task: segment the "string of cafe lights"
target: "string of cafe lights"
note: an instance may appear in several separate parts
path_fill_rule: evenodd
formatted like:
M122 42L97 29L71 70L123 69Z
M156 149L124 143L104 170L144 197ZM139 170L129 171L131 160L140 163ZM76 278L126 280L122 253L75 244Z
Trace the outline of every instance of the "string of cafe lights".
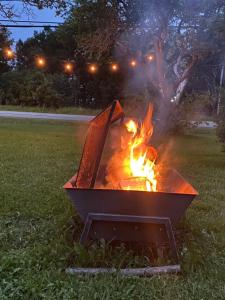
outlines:
M68 74L71 74L75 73L75 69L76 63L73 61L68 60L64 60L62 64L64 72ZM39 69L44 69L46 68L48 63L46 57L42 55L40 55L34 57L35 66ZM96 74L99 70L100 65L96 63L87 63L87 71L91 74ZM5 48L4 51L4 57L8 60L12 60L16 58L16 55L11 48ZM120 67L118 63L116 62L111 62L107 65L109 65L109 70L113 73L115 73L119 71ZM135 69L138 65L138 61L135 59L131 59L128 63L128 67ZM151 53L145 57L147 62L153 62L155 57L154 58L154 54Z
M61 64L63 67L64 72L73 75L71 74L75 73L75 68L76 64L74 61L68 60L63 60ZM41 69L45 69L47 66L47 59L45 56L41 55L39 56L35 56L34 61L37 68ZM92 74L96 74L98 72L99 68L100 65L96 63L87 63L87 71ZM16 56L14 52L9 48L5 48L4 51L4 57L8 60L13 60ZM109 65L109 70L113 73L115 73L119 71L120 67L118 63L114 62L111 62L107 65ZM138 61L134 59L130 59L132 60L128 61L128 66L131 68L135 69L138 65ZM147 62L152 63L155 59L154 54L151 53L145 57ZM208 64L204 66L217 68L225 66L224 64Z

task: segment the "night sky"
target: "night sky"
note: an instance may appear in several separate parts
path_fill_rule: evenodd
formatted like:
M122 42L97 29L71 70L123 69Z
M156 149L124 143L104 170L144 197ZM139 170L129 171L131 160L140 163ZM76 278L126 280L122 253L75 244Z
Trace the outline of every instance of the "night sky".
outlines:
M31 15L27 15L27 13L23 11L23 8L21 3L17 2L15 2L15 7L20 17L16 18L12 18L15 20L21 20L38 21L59 22L63 22L63 18L59 17L60 16L55 16L55 11L51 9L44 9L40 10L36 8L32 8L32 13ZM33 35L34 31L40 31L43 29L41 28L9 28L9 29L11 33L11 37L14 41L15 42L19 40L20 39L25 40ZM18 23L17 23L19 25L23 25ZM2 17L1 15L1 19L3 19ZM30 24L25 24L28 25Z

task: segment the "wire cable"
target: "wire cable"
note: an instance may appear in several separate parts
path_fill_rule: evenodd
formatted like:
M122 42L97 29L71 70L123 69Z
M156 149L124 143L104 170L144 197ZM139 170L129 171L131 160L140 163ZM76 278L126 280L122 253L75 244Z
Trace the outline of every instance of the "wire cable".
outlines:
M0 22L4 22L17 23L24 23L39 24L58 24L60 25L64 23L61 22L56 22L42 21L26 20L15 20L11 19L13 20L0 19Z
M8 28L21 28L25 29L26 28L42 28L46 27L55 28L59 27L59 25L52 25L48 24L44 25L46 24L40 25L12 25L0 24L0 26Z

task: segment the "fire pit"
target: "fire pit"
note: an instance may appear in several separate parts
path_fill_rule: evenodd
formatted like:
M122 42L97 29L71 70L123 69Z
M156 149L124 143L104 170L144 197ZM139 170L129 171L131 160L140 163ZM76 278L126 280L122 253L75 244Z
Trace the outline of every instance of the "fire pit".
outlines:
M103 238L107 241L121 241L159 245L165 243L169 245L173 259L177 264L178 258L173 230L174 226L180 219L197 194L196 190L174 169L163 170L163 180L158 180L160 175L155 167L156 163L156 150L146 142L144 138L151 136L152 132L151 120L152 110L149 108L145 119L138 132L138 125L129 121L124 123L124 114L119 102L115 100L113 104L93 119L90 123L78 171L76 175L64 185L80 217L85 225L80 241L84 245L89 239L96 240ZM127 128L127 138L124 149L109 156L108 150L103 156L103 152L111 126L115 123ZM117 157L117 165L124 170L124 161L128 159L135 168L132 174L132 165L129 170L130 176L125 178L121 169L116 175L108 174L112 167L113 157ZM140 160L143 166L139 167ZM118 164L118 156L121 159ZM141 139L141 143L136 142Z

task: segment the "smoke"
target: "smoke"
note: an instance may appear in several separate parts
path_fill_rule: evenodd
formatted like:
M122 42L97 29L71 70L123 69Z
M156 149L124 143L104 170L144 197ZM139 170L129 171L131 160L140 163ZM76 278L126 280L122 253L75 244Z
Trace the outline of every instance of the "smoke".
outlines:
M203 38L201 31L206 21L206 15L210 13L211 5L209 1L198 1L190 0L182 2L171 0L163 0L161 1L151 0L149 1L136 1L128 4L127 9L134 20L132 24L128 22L128 29L121 34L116 43L115 50L115 55L122 64L128 66L123 69L126 78L123 91L125 109L132 110L136 116L138 112L142 115L147 103L150 101L154 104L155 117L158 121L157 126L164 132L171 127L178 114L176 111L183 93L189 80L191 72L198 59L198 55L196 51L196 47L202 48ZM136 62L135 68L129 64L133 58ZM147 60L149 55L154 56L151 61ZM208 32L204 38L206 41ZM122 17L126 20L126 16Z
M153 5L146 2L140 9L141 12L134 27L123 33L119 38L116 44L115 54L118 60L122 62L126 62L127 67L123 70L126 78L123 90L124 102L125 111L128 109L129 113L133 110L133 113L136 117L139 113L141 118L142 117L148 103L151 102L154 104L154 110L158 119L166 118L167 114L165 112L166 106L160 102L165 102L165 98L169 95L163 95L162 87L160 87L160 74L157 73L157 66L159 58L156 47L157 40L161 38L159 35L160 31L162 15L160 12L165 4L165 1L154 3L154 1L150 1ZM170 88L170 84L164 76L163 87L168 91ZM164 58L159 67L164 70L168 69L168 65ZM131 60L135 60L136 64L133 68L131 64ZM150 55L153 60L148 60Z

